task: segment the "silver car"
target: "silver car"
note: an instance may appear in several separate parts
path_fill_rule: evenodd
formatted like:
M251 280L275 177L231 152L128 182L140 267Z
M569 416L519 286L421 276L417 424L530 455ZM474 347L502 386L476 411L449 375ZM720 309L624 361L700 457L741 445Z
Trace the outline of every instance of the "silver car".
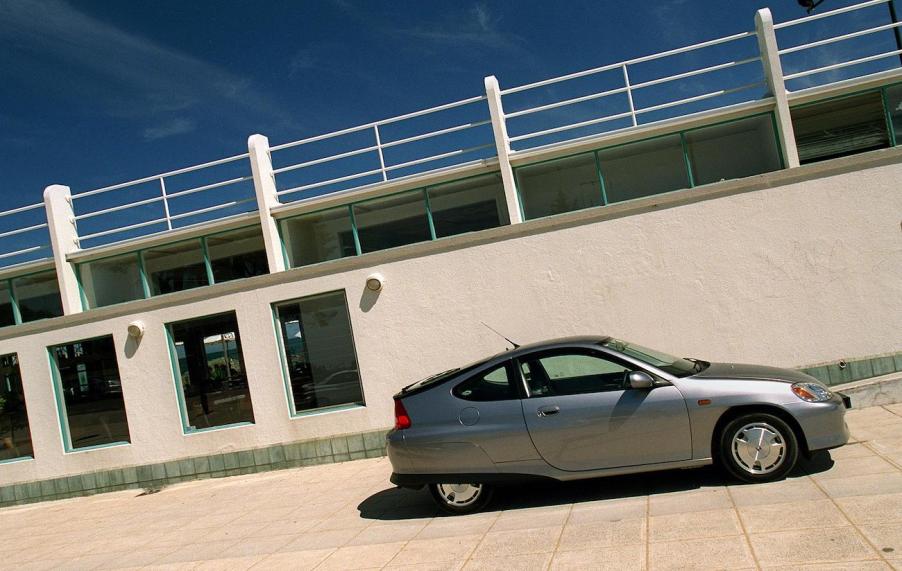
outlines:
M842 446L849 438L844 418L849 398L831 391L815 379L800 372L764 366L721 363L679 358L610 337L577 337L519 347L468 366L439 374L408 386L395 396L396 427L388 434L387 450L393 469L391 480L397 486L419 488L426 485L441 508L453 513L476 512L489 502L493 485L537 478L568 480L706 465L717 462L735 477L748 482L766 482L782 478L794 467L799 455Z

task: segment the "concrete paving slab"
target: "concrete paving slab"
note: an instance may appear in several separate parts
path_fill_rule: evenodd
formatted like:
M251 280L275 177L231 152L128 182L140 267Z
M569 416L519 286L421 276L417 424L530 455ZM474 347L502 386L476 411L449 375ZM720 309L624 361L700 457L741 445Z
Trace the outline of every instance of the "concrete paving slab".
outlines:
M852 434L863 441L808 460L786 481L762 485L745 485L726 479L714 468L630 476L597 481L501 488L486 513L458 517L440 514L425 491L398 490L387 483L391 468L384 457L181 484L144 497L130 491L3 509L0 516L5 542L0 543L0 568L28 569L406 569L412 571L478 569L689 569L693 568L872 569L902 568L902 436L900 406L851 411Z

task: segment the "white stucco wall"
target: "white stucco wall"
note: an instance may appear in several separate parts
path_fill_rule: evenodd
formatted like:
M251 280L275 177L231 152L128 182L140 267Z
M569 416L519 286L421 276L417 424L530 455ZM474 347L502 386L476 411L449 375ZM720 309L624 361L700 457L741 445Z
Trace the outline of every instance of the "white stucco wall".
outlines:
M0 485L324 436L391 426L393 393L409 382L504 349L506 344L480 324L481 320L521 343L572 334L607 333L678 354L708 359L758 362L790 367L902 350L902 190L902 151L892 150L705 187L635 203L577 213L399 249L16 327L0 331L0 354L18 352L36 459L0 465ZM346 289L367 407L296 418L290 418L270 308L271 303L337 289ZM256 425L183 435L164 331L164 323L231 310L237 311ZM131 445L64 454L46 346L107 334L114 335L132 441ZM378 296L364 292L365 277L376 269L386 276L387 286ZM127 338L127 324L140 316L147 331L137 347Z

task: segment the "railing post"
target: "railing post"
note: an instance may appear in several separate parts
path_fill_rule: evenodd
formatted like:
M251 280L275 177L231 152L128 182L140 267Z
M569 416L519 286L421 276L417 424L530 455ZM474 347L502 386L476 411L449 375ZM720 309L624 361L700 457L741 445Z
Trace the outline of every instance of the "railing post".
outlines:
M52 250L64 315L76 314L83 311L79 287L74 265L68 261L67 255L79 249L78 236L76 225L71 193L69 187L61 185L50 185L44 191L44 201Z
M378 125L373 125L377 149L383 181L387 181L387 172L385 168L385 164L380 134L379 130Z
M272 217L272 209L280 204L277 194L268 140L265 136L258 134L249 136L248 143L249 156L262 231L270 273L284 271L286 267L281 241L276 220Z
M497 154L505 195L507 207L511 224L521 223L523 221L520 209L515 180L509 157L511 150L504 117L501 96L501 91L497 79L493 76L488 76L484 80Z
M626 64L625 63L622 65L622 69L626 91L632 123L634 127L637 126L637 118L633 99L631 90L631 86Z
M785 162L787 168L799 167L800 163L790 112L782 67L771 13L768 8L762 8L756 12L755 22L759 48L766 81L770 91L775 100L775 116L778 129L778 137Z

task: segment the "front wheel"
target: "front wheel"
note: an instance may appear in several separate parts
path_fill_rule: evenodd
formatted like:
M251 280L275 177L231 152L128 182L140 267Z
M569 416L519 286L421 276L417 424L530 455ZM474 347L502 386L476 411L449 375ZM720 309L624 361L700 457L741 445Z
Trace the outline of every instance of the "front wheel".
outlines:
M779 417L765 413L752 413L740 416L728 423L720 433L719 459L724 468L734 476L741 480L752 483L770 482L784 478L794 467L798 458L798 443L795 433L789 425Z
M433 498L442 510L454 514L465 514L479 512L490 502L493 491L491 487L485 484L448 483L430 484L429 489Z

